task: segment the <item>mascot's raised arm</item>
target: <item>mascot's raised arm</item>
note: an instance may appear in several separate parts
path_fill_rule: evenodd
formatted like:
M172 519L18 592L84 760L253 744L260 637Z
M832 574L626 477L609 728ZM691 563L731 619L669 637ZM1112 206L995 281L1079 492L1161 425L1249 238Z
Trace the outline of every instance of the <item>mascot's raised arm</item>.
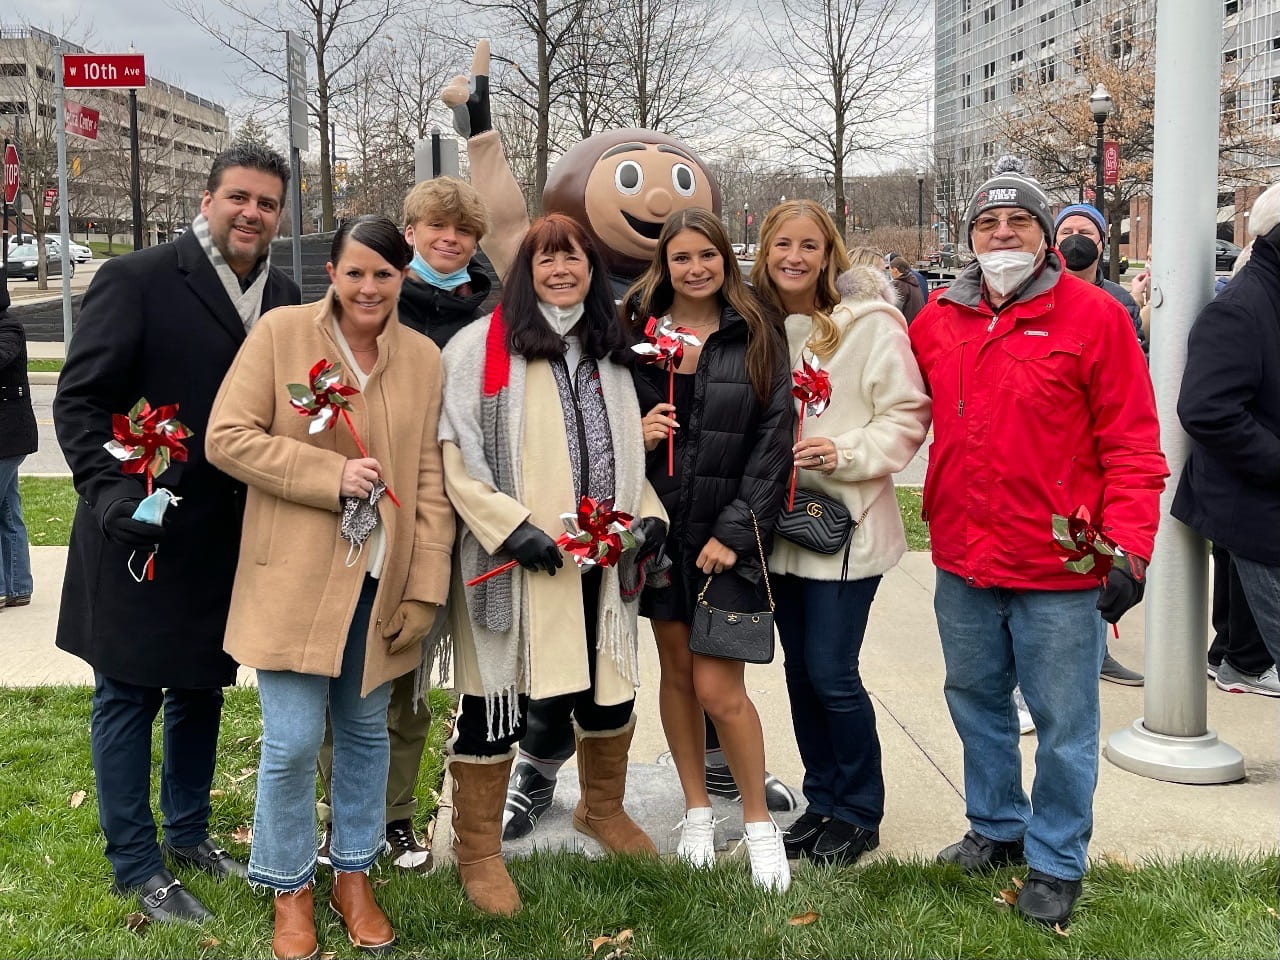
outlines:
M595 134L570 148L550 169L542 198L545 213L565 213L586 227L603 251L619 294L644 270L652 259L663 222L675 210L698 207L720 212L720 189L712 173L695 151L680 139L650 130L627 128ZM493 227L482 244L500 277L504 275L528 225L525 202L507 161L497 132L492 127L489 96L489 40L478 41L469 77L458 74L442 92L441 98L453 111L455 128L467 141L472 183L487 203Z

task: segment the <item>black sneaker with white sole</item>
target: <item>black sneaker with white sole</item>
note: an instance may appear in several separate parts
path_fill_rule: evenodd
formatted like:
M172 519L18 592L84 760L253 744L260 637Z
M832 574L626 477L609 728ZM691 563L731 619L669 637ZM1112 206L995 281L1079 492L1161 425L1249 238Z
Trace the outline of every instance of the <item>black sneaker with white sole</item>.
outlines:
M741 794L727 765L715 766L708 764L705 769L705 785L709 794L736 801L741 801ZM790 812L798 806L795 795L785 783L766 771L765 780L765 794L768 810L775 812Z
M784 847L788 859L796 859L810 854L823 831L828 819L812 811L806 811L786 829L783 837Z
M517 761L514 765L508 788L504 807L502 836L504 840L516 840L532 834L539 819L551 805L557 781L544 778L533 765L523 761Z
M430 850L423 845L413 828L412 820L404 819L387 823L386 830L387 855L391 857L393 865L400 869L417 872L429 872L432 866L432 858Z

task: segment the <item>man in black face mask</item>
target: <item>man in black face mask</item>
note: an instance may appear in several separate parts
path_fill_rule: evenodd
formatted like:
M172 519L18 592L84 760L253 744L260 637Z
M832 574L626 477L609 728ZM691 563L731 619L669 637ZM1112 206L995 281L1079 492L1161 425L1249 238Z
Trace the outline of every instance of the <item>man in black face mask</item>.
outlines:
M1135 300L1122 286L1102 276L1099 262L1106 234L1106 226L1102 214L1090 204L1073 204L1062 209L1055 221L1055 243L1064 260L1068 272L1085 281L1099 286L1124 306L1131 318L1144 353L1148 353L1148 343L1143 337L1139 308Z

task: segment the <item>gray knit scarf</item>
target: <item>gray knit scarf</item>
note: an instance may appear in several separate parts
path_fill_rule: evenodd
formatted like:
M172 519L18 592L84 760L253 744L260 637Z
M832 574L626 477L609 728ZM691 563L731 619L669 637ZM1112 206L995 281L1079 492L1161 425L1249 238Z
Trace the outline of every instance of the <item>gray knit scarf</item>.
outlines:
M525 490L520 465L527 368L524 358L508 354L499 313L492 318L474 322L453 338L444 353L445 387L438 438L457 445L469 475L522 503L537 493ZM486 706L489 739L509 734L515 717L517 693L527 692L530 639L526 626L528 609L523 589L528 573L519 568L466 590L466 602ZM600 383L610 421L615 461L615 499L618 509L637 517L644 483L643 437L631 374L607 360L599 363ZM622 599L620 572L634 579L635 554L628 554L618 566L603 570L597 628L597 652L612 659L620 674L638 686L636 604ZM461 575L468 580L510 559L503 551L490 556L466 526L460 524L458 546Z
M269 271L269 247L263 258L254 268L257 272L249 286L242 290L240 280L212 239L207 218L199 213L192 222L191 228L218 275L229 298L248 332L260 316L263 295Z

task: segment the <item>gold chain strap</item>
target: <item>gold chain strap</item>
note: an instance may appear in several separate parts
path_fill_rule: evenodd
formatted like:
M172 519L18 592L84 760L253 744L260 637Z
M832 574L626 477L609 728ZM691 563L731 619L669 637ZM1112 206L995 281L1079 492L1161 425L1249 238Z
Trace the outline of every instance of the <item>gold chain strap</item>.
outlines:
M753 511L749 511L752 521L762 566L762 576L764 580L771 614L775 610L775 606L768 575L767 560L764 553L757 519ZM709 574L697 597L697 602L701 603L713 577Z

